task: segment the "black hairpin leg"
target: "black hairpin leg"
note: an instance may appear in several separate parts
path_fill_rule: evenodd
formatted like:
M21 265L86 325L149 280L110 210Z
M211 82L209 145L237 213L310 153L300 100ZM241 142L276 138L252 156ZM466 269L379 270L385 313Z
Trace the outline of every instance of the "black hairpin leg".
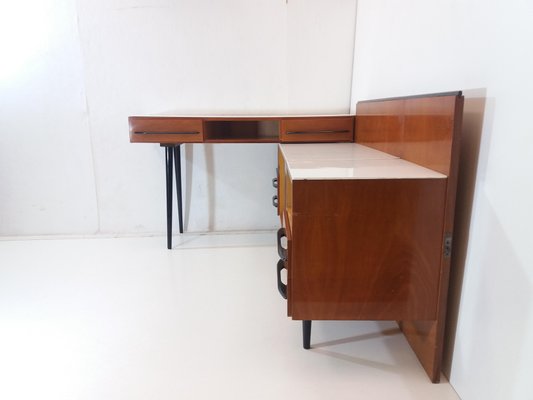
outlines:
M181 149L180 145L177 145L174 150L175 169L176 183L177 198L178 208L179 230L180 233L183 233L183 226L182 203L182 194L181 171Z
M311 326L311 320L304 320L302 321L303 335L303 345L304 349L310 349Z
M173 158L174 148L170 146L165 146L166 172L166 196L167 218L167 248L170 249L172 248L172 200L173 174L172 176L173 168Z
M180 144L177 145L174 144L170 145L163 145L165 148L166 170L166 192L167 214L167 248L172 249L172 219L173 209L172 201L173 193L173 172L175 173L176 179L176 189L178 208L179 230L183 234L182 196L181 167L181 151Z

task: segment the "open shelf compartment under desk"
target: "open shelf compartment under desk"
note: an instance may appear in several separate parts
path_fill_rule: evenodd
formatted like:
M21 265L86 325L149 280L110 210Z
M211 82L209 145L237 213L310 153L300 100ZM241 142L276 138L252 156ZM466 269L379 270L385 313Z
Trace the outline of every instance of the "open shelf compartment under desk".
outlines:
M204 142L249 142L254 143L261 142L267 142L275 143L279 141L280 122L278 119L245 119L241 118L237 120L225 119L208 119L204 120Z

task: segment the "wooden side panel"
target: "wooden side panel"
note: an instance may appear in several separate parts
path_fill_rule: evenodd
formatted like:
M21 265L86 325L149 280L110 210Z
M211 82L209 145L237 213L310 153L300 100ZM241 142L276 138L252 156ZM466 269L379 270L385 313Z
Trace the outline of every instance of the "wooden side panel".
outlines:
M404 100L393 100L395 101L377 102L358 102L357 107L355 133L355 142L359 143L396 156L401 158L402 149L404 118Z
M437 314L438 281L441 250L440 239L442 231L446 179L423 179L401 180L386 180L293 181L294 197L292 227L292 315L294 319L310 320L347 319L375 320L406 319L435 319Z
M404 321L400 322L401 329L433 382L439 382L441 369L446 314L446 310L451 262L451 257L443 256L441 260L441 271L439 285L439 300L437 306L437 321ZM457 98L454 105L454 120L449 167L449 174L445 200L444 235L451 234L453 231L458 174L460 151L459 153L464 101L462 96Z
M458 96L438 96L434 97L420 97L373 102L360 102L357 106L355 142L378 149L447 175L450 175L450 164L455 127L456 111L455 105L459 98Z
M440 243L442 244L446 235L453 233L453 226L459 158L459 146L464 98L459 92L453 94L364 102L358 103L357 108L355 141L390 153L415 163L442 173L448 176L444 200L444 220ZM430 320L412 319L402 319L400 326L406 337L432 381L439 382L440 373L450 265L450 257L444 258L442 250L439 268L437 307L436 318Z
M405 106L403 150L401 158L415 163L447 175L451 174L450 169L452 149L452 142L454 138L455 104L457 98L454 95L430 98L417 98L405 100Z
M441 356L438 355L442 352L442 343L439 343L439 336L440 324L437 320L427 321L399 321L399 326L432 382L437 383L440 381L441 364Z

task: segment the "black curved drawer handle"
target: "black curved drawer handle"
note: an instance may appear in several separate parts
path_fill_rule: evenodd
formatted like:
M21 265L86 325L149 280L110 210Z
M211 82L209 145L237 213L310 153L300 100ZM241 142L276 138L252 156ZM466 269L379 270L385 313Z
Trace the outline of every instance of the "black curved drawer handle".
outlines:
M275 194L272 198L272 203L275 208L278 208L278 196L276 195Z
M280 228L277 232L277 244L278 254L282 261L287 261L287 249L283 247L282 248L281 241L282 237L286 237L286 233L285 228Z
M283 260L279 260L277 264L277 282L278 290L281 295L284 299L287 299L287 285L282 282L281 277L281 271L286 268Z
M278 178L273 178L272 180L272 184L274 188L278 188Z
M348 133L351 131L347 130L311 130L307 131L288 131L285 133L290 134L317 134L331 134L344 133Z

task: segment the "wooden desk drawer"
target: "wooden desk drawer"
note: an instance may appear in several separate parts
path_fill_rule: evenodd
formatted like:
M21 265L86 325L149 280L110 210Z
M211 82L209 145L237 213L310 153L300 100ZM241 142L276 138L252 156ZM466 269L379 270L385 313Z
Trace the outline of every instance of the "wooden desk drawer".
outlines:
M129 117L130 133L130 142L167 143L199 143L203 142L203 124L201 118L160 117Z
M353 142L354 117L349 116L347 117L314 117L286 118L282 120L280 142Z

